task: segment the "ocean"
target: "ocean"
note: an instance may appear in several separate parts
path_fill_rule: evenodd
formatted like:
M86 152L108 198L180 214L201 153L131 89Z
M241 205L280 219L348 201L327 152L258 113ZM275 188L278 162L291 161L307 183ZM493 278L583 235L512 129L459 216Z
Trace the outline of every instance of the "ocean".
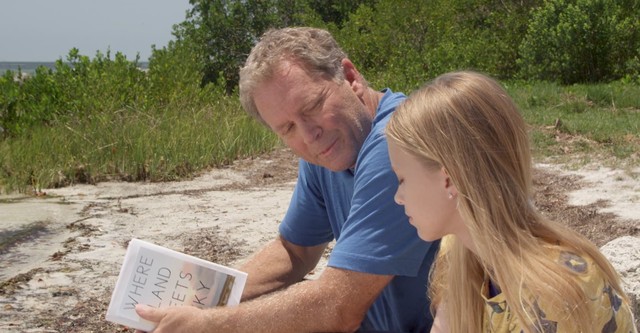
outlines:
M16 73L20 69L24 73L30 74L31 75L35 73L36 68L40 66L44 66L53 69L55 66L55 62L0 62L0 75L3 75L6 71L10 70Z
M31 75L35 73L37 67L44 66L54 70L55 66L55 62L4 62L0 61L0 75L3 75L6 71L10 70L16 72L20 69L24 73ZM148 68L148 62L138 62L138 67L142 69Z

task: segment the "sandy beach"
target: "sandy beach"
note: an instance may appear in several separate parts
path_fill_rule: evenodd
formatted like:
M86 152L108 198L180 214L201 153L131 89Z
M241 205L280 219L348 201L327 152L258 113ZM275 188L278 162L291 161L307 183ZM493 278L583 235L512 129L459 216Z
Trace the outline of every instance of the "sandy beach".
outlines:
M226 168L211 170L192 180L166 183L132 183L112 182L45 190L37 195L11 195L0 197L0 332L127 332L126 328L105 322L104 315L129 240L135 237L222 264L235 266L277 235L278 225L287 208L296 177L296 159L287 149L281 149L257 158L241 160ZM537 166L536 185L540 193L536 200L548 214L561 220L574 221L576 227L600 247L622 237L630 237L632 243L640 244L640 168L626 171L593 166L570 170L554 164L541 164ZM623 277L630 288L640 285L640 250L635 247L637 263L625 259L624 263L632 263ZM326 257L318 269L322 270Z

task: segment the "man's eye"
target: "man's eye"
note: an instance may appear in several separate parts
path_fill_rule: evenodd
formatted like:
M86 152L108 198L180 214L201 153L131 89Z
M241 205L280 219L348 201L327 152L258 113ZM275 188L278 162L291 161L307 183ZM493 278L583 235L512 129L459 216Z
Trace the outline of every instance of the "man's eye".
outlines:
M292 130L293 128L293 124L288 124L290 125L286 126L282 132L282 134L287 135L285 134L289 134Z

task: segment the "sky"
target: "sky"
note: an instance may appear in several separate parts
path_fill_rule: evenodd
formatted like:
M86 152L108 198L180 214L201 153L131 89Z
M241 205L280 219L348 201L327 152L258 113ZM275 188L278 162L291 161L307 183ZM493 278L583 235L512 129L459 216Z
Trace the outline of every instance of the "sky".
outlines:
M0 0L0 61L23 61L52 62L61 58L65 59L70 49L74 47L78 48L81 54L93 58L98 50L104 53L109 49L113 58L116 52L121 52L130 60L134 60L138 52L142 61L147 61L151 53L151 46L162 47L174 38L171 33L173 25L185 21L186 11L191 7L188 0Z

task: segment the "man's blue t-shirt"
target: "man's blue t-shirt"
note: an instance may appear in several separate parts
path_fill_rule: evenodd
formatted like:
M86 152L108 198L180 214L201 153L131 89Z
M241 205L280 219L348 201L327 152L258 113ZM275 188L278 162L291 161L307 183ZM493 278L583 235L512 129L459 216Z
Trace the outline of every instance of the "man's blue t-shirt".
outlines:
M330 267L368 273L395 276L385 288L369 310L361 326L361 330L383 330L397 332L428 332L432 323L427 296L427 282L429 270L438 246L438 242L428 243L418 238L415 228L409 224L403 208L395 203L393 198L398 185L397 179L391 168L384 129L396 106L407 97L400 93L394 93L389 89L385 89L374 118L371 131L365 140L359 153L354 171L334 172L300 159L298 179L288 211L279 228L281 235L288 241L301 246L312 246L336 240L328 263Z

